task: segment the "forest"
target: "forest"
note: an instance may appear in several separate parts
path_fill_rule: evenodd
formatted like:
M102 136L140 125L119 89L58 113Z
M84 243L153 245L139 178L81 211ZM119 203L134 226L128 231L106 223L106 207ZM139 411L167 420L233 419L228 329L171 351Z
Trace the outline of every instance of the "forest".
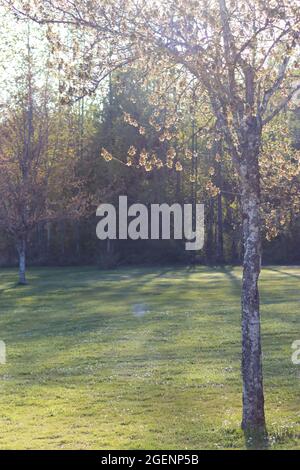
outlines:
M180 132L173 144L179 161L177 163L167 156L168 139L161 142L157 133L159 119L154 122L155 106L150 104L151 89L145 90L140 84L139 71L111 72L94 95L81 97L74 103L65 103L64 86L52 63L50 47L46 42L38 44L42 36L35 26L19 22L18 34L7 36L7 29L2 30L2 54L7 53L7 61L17 61L20 68L14 71L18 88L5 97L2 105L1 156L1 221L0 266L13 266L19 263L20 234L25 233L27 263L32 266L48 266L93 265L104 267L139 264L197 263L207 265L227 264L238 265L243 257L240 199L234 170L221 140L201 133L201 128L209 118L208 103L201 104L201 109L197 108L195 100L180 103L181 125ZM183 242L177 240L163 241L98 240L96 236L96 207L102 203L116 203L122 191L132 202L159 203L203 203L205 207L205 248L197 253L186 253ZM293 193L287 194L284 186L288 180L298 190L294 180L299 176L293 171L279 176L266 167L265 184L277 193L282 187L280 208L276 207L269 194L266 198L266 207L263 249L263 264L296 264L300 262L299 239L300 224L297 204ZM294 151L300 149L300 107L291 111L287 109L265 138L290 147L289 159L293 158ZM22 206L19 200L24 194L28 190L29 221L22 221ZM28 183L25 184L23 164L27 150L34 154L28 165ZM16 182L10 178L14 168L20 174ZM148 168L143 162L143 151L149 154ZM130 164L131 152L139 156L135 164ZM19 161L15 161L15 150L23 152ZM103 155L102 149L109 149L108 153ZM18 51L22 41L22 54ZM177 98L173 95L174 107Z

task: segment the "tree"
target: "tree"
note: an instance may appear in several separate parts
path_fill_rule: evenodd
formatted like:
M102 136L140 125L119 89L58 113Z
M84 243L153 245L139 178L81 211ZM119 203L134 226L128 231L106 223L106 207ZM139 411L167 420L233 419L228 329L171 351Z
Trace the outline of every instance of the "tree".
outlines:
M25 70L25 76L18 78L19 90L11 100L2 115L0 149L0 162L1 166L0 185L1 201L0 205L1 223L2 228L10 234L14 239L19 258L19 284L26 284L26 247L28 236L33 227L44 214L46 175L43 159L48 137L47 101L48 95L46 90L45 95L39 104L35 101L36 93L33 71L33 60L30 41L30 31L28 28L26 51L23 62Z
M164 123L158 127L161 140L171 140L176 134L176 126L180 118L180 102L193 96L200 109L203 97L208 97L216 131L216 138L222 136L224 145L229 153L238 176L243 225L244 251L242 297L242 344L243 408L242 428L247 432L265 432L265 422L258 281L261 261L261 191L260 162L264 128L291 103L295 94L300 88L297 69L297 48L299 41L300 16L298 0L190 0L162 0L158 2L143 0L103 0L42 2L38 0L8 1L17 14L26 16L48 26L47 34L60 58L60 65L72 79L72 84L65 88L67 97L92 93L107 74L118 68L131 66L143 69L144 83L156 78L152 101L160 114L164 113ZM63 24L73 35L73 41L64 41ZM174 93L178 99L175 106L170 106L169 95ZM213 131L208 124L202 132Z
M37 63L37 59L32 46L36 39L32 38L29 24L23 37L26 42L23 50L18 52L21 69L17 67L16 86L11 86L2 107L2 115L0 127L0 228L13 240L18 253L19 263L19 284L26 285L26 258L29 236L39 225L53 220L64 219L67 215L75 219L83 212L84 200L79 178L75 176L76 136L73 129L75 118L69 110L62 113L60 105L53 98L53 83L50 84L48 70L43 77L43 86L37 85L41 78L41 70Z

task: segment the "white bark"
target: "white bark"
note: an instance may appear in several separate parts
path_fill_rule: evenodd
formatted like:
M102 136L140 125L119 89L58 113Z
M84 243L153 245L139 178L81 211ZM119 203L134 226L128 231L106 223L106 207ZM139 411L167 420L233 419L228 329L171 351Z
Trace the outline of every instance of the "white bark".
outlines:
M244 255L243 266L242 301L242 365L243 387L243 415L242 426L245 431L254 432L265 432L265 425L264 402L260 319L260 307L258 285L261 261L261 231L260 208L260 181L258 161L259 149L259 129L254 121L245 132L246 139L240 169L242 195L241 196L243 223Z

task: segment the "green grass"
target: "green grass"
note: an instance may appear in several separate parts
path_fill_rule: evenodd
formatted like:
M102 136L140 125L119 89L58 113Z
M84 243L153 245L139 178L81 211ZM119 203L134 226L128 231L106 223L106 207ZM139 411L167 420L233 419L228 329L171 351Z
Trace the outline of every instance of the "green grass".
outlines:
M217 269L200 267L195 269L177 268L125 269L103 272L90 268L31 269L29 273L30 285L16 288L16 270L6 269L0 270L0 338L7 344L7 365L0 365L0 449L224 449L245 448L244 436L240 429L241 407L240 352L240 309L239 304L240 268ZM261 279L261 288L266 410L271 448L300 449L300 367L291 364L292 342L300 338L299 321L300 293L300 268L276 267L264 269Z

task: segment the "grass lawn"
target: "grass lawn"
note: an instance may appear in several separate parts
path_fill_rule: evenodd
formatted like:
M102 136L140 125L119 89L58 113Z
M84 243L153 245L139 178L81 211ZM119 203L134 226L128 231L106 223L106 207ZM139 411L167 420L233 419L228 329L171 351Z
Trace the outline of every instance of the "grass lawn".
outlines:
M93 268L74 268L30 269L29 274L30 286L15 287L16 270L0 269L0 338L7 344L7 365L0 365L0 449L218 449L245 448L244 436L239 427L241 415L240 343L240 268L192 268L122 269L104 272ZM262 270L261 289L266 409L271 448L300 449L300 367L291 364L292 342L300 337L300 267L270 267Z

